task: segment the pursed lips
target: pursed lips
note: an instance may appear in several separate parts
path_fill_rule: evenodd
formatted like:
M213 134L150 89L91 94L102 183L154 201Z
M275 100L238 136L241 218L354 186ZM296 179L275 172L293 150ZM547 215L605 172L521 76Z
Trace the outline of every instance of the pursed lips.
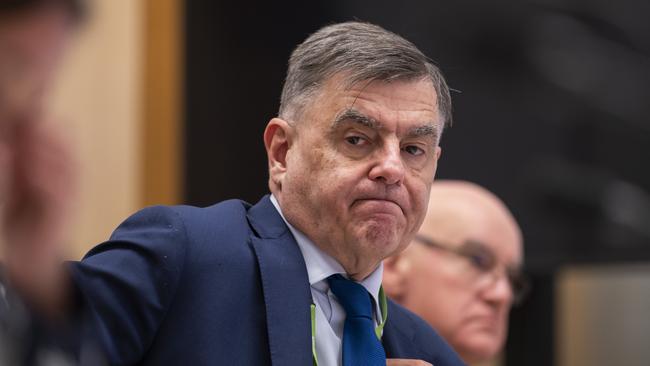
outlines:
M374 202L380 204L389 204L397 206L399 208L403 215L405 215L405 213L403 207L396 201L391 199L374 197L364 197L355 200L352 205L353 206L360 203L367 202Z

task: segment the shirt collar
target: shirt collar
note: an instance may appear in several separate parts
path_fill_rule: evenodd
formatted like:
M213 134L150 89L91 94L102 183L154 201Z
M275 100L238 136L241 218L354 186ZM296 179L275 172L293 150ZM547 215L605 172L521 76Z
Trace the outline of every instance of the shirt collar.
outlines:
M295 239L302 253L307 269L309 281L310 285L320 291L327 292L329 286L326 279L333 274L341 274L347 278L345 270L338 261L323 251L304 234L291 225L286 219L283 214L280 206L274 195L271 195L270 200L289 228ZM375 301L375 304L379 305L379 292L381 285L383 270L383 263L380 263L372 273L359 283L369 292Z

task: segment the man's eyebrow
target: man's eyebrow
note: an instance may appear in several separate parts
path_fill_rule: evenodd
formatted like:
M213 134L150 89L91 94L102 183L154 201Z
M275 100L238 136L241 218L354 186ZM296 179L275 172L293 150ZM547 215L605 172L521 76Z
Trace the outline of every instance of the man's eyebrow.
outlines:
M375 119L364 114L354 109L349 108L338 115L333 122L331 128L333 130L337 128L342 124L346 122L353 122L364 126L373 129L381 129L381 123Z
M372 129L379 130L382 126L381 122L358 111L352 108L349 108L338 115L332 124L331 129L334 130L344 123L349 122L356 123ZM421 125L411 128L406 135L412 138L416 137L431 136L437 141L440 134L435 122L426 122Z
M436 140L439 135L438 129L433 121L419 126L414 127L409 130L407 134L410 137L433 136Z

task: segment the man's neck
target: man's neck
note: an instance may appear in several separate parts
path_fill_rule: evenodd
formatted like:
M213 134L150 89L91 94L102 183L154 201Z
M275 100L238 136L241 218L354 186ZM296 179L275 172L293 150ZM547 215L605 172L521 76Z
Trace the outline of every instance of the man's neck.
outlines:
M373 262L362 260L364 259L351 258L344 253L338 253L331 248L315 241L297 228L285 217L279 201L275 194L271 194L270 199L271 201L298 241L302 240L300 236L309 241L322 252L337 262L345 271L348 277L358 282L365 280L369 276L379 267L381 261L378 262L374 261Z

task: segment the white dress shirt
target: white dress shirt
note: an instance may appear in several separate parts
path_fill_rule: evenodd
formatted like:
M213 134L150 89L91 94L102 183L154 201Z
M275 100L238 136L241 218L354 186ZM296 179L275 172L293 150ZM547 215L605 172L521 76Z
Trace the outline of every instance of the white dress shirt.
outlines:
M301 251L306 265L313 302L316 308L316 350L319 366L340 366L342 362L342 341L345 316L345 311L336 299L335 295L330 290L327 278L334 274L340 274L347 278L344 268L333 258L320 249L307 237L291 225L285 218L275 197L271 195L271 201L291 231ZM375 321L376 325L380 323L381 315L379 304L379 294L382 278L383 266L381 263L369 276L359 283L371 294L375 304Z

